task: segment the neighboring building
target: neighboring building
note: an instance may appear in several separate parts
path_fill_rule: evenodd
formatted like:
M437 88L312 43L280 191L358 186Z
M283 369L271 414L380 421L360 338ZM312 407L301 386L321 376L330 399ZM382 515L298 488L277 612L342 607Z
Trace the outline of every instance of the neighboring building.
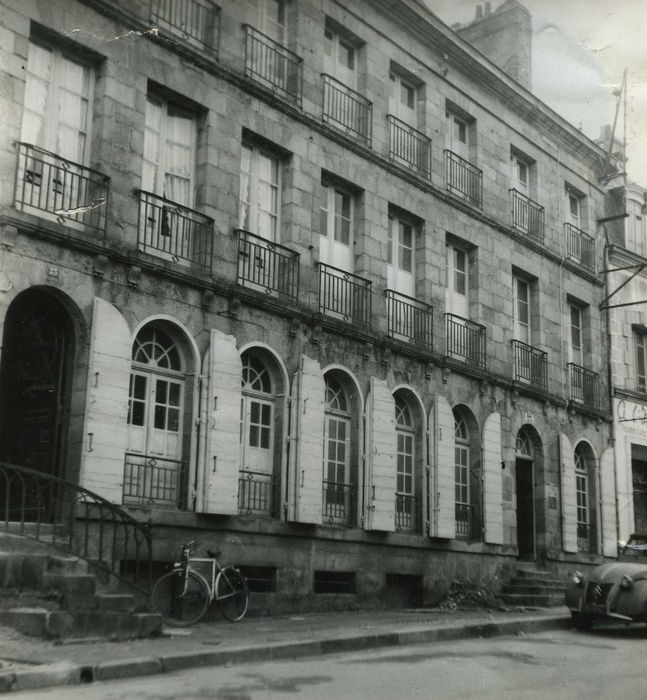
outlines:
M443 596L452 578L477 577L499 586L523 559L560 571L615 554L617 537L607 362L602 268L604 191L599 181L606 153L414 0L297 0L142 2L98 0L0 1L3 127L0 137L0 319L4 325L0 366L0 458L75 481L154 524L155 560L171 560L180 541L194 537L220 547L224 558L243 567L264 610L431 603ZM493 58L530 82L529 49L516 56ZM515 0L508 0L499 11L529 28L530 17Z
M647 254L647 189L628 181L620 174L611 178L608 184L607 211L604 224L608 244L606 248L607 289L608 297L603 307L608 314L610 338L610 364L617 491L618 528L620 541L626 541L630 533L647 531ZM611 140L610 129L601 134L600 142L611 155L611 162L617 164L617 170L622 174L624 157L622 143L615 139Z

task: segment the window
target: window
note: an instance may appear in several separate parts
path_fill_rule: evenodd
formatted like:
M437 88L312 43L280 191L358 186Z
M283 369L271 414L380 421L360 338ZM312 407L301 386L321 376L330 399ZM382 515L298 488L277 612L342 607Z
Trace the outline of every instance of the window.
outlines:
M279 227L279 213L281 192L280 169L279 159L272 153L261 147L249 144L243 144L241 154L239 227L271 241L277 242Z
M320 212L320 261L346 271L352 271L353 221L354 196L349 192L335 185L325 186L324 199Z
M261 0L259 6L259 18L258 18L260 30L275 41L281 44L285 44L287 36L286 3L282 0Z
M89 156L88 150L91 120L91 108L94 75L91 67L60 50L30 41L26 75L25 94L21 141L53 152L60 157L78 164L86 163Z
M353 89L356 87L356 79L355 75L356 63L356 51L352 44L346 39L340 36L337 32L327 26L324 32L325 43L324 44L324 53L326 68L334 77Z
M147 99L144 138L144 163L142 181L142 189L185 207L193 207L194 201L195 173L195 154L197 134L195 115L175 103L157 96L148 95Z
M387 287L407 296L415 297L415 280L414 276L415 266L415 229L414 224L393 213L389 218L389 223L387 247Z
M417 88L409 81L402 77L395 71L391 71L389 75L390 85L389 109L391 113L399 119L412 126L417 126L417 117L416 113L417 99Z
M274 461L275 439L274 435L275 417L275 403L273 381L268 367L253 353L249 351L243 355L242 362L241 432L242 466L240 474L239 501L239 511L247 515L272 516L274 507Z
M448 244L446 249L447 255L447 302L446 306L447 312L465 318L469 316L468 307L469 274L468 269L468 254L466 250L453 244Z
M396 395L395 403L396 437L397 442L396 449L397 470L396 487L396 528L400 530L413 531L418 530L418 502L416 496L416 464L415 445L416 439L415 428L412 413L405 401Z
M579 306L573 304L569 305L570 315L570 361L580 366L583 366L583 341L582 310Z
M575 447L574 454L576 497L577 523L577 540L578 550L584 552L592 552L596 549L594 521L595 513L592 507L595 498L593 472L589 473L591 467L594 461L590 447L584 443L580 443Z
M636 366L636 390L643 392L647 392L647 332L640 329L634 329L635 356Z
M531 196L531 189L534 183L532 182L535 165L531 159L519 153L516 149L511 149L511 187L524 195Z
M185 472L182 459L184 427L186 370L183 357L177 342L161 324L147 324L138 334L133 345L127 422L129 427L128 436L128 450L124 480L124 502L150 502L178 506L182 491Z
M514 330L515 338L529 345L531 344L531 325L530 302L530 284L524 279L515 275L513 278L513 298Z
M567 214L569 218L569 223L578 228L581 228L581 206L580 197L567 190L566 196L567 198Z
M333 376L325 376L326 402L324 432L324 451L323 468L324 492L323 505L324 519L330 523L351 524L352 515L351 506L350 460L351 446L351 409L349 399L342 384Z
M472 519L470 493L470 451L467 426L464 419L460 417L455 417L455 495L456 529L457 536L470 537L472 533Z

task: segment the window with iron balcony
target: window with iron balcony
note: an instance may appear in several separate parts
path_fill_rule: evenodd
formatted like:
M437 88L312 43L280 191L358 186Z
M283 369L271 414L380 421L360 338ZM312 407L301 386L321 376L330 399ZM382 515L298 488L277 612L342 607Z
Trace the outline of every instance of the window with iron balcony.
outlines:
M585 232L587 218L586 197L568 184L565 189L566 219L564 223L564 242L566 258L591 272L595 272L595 239Z
M537 180L536 163L516 149L511 147L510 162L511 166L510 179L510 186L512 225L514 229L540 243L544 241L544 208L533 199L537 190Z
M21 136L17 148L17 161L14 203L17 209L102 238L105 233L107 211L109 202L109 177L87 166L90 159L90 140L95 73L93 65L78 57L70 50L63 51L40 36L33 36L29 43Z
M220 8L210 0L150 0L150 22L163 36L167 36L173 40L180 39L187 45L217 59L220 16Z
M446 114L445 165L446 188L451 193L462 198L472 205L480 208L482 204L482 172L474 163L476 155L476 121L461 111L448 106Z

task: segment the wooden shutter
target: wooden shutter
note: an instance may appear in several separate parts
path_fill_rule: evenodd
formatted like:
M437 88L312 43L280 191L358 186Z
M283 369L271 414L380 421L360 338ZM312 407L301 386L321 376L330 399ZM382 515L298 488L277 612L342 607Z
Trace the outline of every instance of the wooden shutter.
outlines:
M435 458L434 490L432 503L435 513L435 526L432 531L431 535L442 538L455 538L456 533L455 516L455 424L453 412L446 398L441 395L436 395L434 408L435 418L435 429L433 451Z
M601 515L602 527L602 552L604 556L617 558L618 552L618 535L616 509L616 490L615 467L613 448L607 447L600 457L600 478L602 511Z
M369 530L395 531L395 496L397 487L396 456L395 406L393 397L385 381L371 376L370 383L370 392L367 402L367 447L366 460L367 472L365 497L364 501L366 505L365 528Z
M291 408L290 465L288 518L294 521L317 524L322 523L322 491L325 384L322 372L318 362L302 355L299 369L294 378Z
M503 544L503 504L501 464L502 459L501 448L501 415L496 412L489 415L485 422L483 430L483 491L485 538L486 543Z
M573 448L570 441L566 435L560 433L560 460L562 515L562 528L563 550L567 552L577 552L577 499L574 455Z
M80 485L113 502L122 503L124 463L128 437L127 415L131 364L131 336L129 327L120 312L111 303L95 297L93 306L84 425L83 448L79 481Z
M233 515L238 513L238 484L240 464L240 417L242 365L235 338L216 329L212 329L210 350L205 360L206 375L203 381L202 412L205 438L202 487L202 493L197 495L197 512Z

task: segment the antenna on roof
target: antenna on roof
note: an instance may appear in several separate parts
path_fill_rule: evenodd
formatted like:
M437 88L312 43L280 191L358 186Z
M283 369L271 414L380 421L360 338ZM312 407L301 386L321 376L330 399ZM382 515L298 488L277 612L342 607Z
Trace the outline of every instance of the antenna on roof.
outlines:
M602 180L607 176L612 156L618 118L621 106L623 106L623 152L622 150L624 184L626 188L626 177L627 119L627 68L623 73L623 78L620 87L615 89L612 94L616 97L616 106L613 124L610 137L607 154L605 160Z

